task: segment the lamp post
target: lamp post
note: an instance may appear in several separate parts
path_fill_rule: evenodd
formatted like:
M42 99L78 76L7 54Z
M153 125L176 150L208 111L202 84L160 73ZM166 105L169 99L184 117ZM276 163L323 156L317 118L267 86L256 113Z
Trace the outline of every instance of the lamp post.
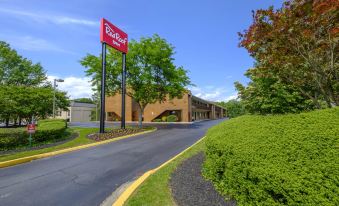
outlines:
M54 79L53 90L53 118L55 118L55 106L56 96L55 98L56 92L57 82L64 82L64 80L62 79Z

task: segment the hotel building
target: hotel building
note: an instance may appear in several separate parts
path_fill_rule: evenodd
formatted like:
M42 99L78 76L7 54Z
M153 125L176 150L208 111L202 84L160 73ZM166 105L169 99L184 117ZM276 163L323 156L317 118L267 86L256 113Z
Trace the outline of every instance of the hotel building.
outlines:
M152 122L156 119L162 119L162 117L170 115L176 115L179 122L189 122L201 120L213 119L217 119L222 118L226 116L226 109L218 105L213 102L202 99L195 96L189 92L184 94L182 98L175 98L171 100L169 99L161 103L156 103L147 105L144 110L143 121L146 122ZM105 101L106 121L121 121L121 94L117 94L113 96L107 96ZM126 108L125 113L127 122L132 121L138 121L138 113L139 111L137 103L130 97L126 95Z

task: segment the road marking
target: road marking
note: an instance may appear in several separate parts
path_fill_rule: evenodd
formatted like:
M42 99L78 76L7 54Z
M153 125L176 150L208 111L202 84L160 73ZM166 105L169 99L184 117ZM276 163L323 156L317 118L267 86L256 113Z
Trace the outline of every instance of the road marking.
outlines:
M206 136L204 136L199 140L189 147L161 165L158 167L154 169L150 170L146 172L132 183L118 198L113 204L112 206L123 206L126 201L139 186L152 174L156 172L160 169L165 166L172 161L181 155L194 146L203 140Z

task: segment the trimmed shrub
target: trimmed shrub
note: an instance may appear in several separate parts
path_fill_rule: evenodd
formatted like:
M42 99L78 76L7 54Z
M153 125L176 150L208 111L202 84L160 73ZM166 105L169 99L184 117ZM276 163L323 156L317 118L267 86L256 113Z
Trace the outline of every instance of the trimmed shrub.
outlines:
M178 119L176 115L170 115L168 116L167 117L167 122L174 122L178 121Z
M160 119L164 122L168 121L167 120L167 117L165 116L164 116Z
M38 124L36 131L32 136L32 145L39 145L50 142L54 142L64 138L65 136L65 132L67 127L67 123L63 120L40 120ZM29 143L29 135L26 131L26 128L22 127L23 128L0 128L0 151L10 150L18 148L27 146Z
M160 119L154 119L153 122L162 122L162 120Z
M222 123L210 129L207 134L206 143L206 160L204 164L203 173L206 178L212 180L216 188L222 195L234 197L239 205L339 205L339 152L338 148L339 142L339 107L331 109L322 110L294 115L266 116L242 116Z

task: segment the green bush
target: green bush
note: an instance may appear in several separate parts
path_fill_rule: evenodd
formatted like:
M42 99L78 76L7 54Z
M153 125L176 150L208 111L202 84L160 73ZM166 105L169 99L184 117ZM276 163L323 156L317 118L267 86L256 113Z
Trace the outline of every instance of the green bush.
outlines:
M170 115L168 116L167 117L167 122L174 122L178 121L178 119L176 115Z
M40 145L49 142L54 142L61 139L65 138L65 132L67 127L67 123L63 120L40 120L38 124L36 131L32 136L32 145ZM0 128L0 151L10 150L18 148L27 146L29 143L29 135L26 131L26 128Z
M203 170L204 176L212 181L219 192L225 196L229 195L236 199L239 205L339 205L339 129L339 108L320 110L296 115L264 116L242 116L222 123L210 129L207 134L206 145L206 159Z
M164 116L160 119L164 122L168 121L167 120L167 116Z
M162 120L160 119L154 119L153 122L162 122Z
M232 118L234 118L245 114L246 113L245 108L242 102L237 100L230 100L227 102L221 102L217 104L225 108L226 108L227 113L227 117Z

